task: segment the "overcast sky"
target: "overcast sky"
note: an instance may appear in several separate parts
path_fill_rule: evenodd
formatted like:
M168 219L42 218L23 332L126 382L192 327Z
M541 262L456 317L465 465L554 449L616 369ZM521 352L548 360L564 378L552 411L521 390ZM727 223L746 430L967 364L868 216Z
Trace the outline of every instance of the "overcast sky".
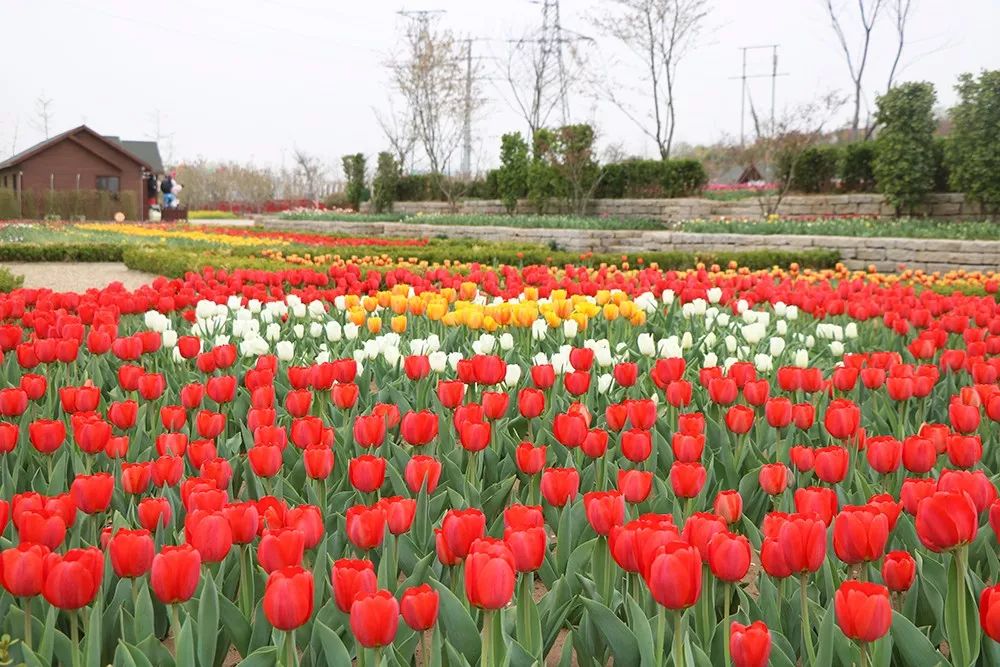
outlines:
M388 78L383 65L397 43L403 19L396 12L401 9L443 9L442 24L461 34L485 39L475 45L492 80L481 84L490 101L475 122L477 162L482 168L494 162L500 134L524 125L507 101L495 64L508 48L507 40L540 23L541 7L526 0L61 0L0 0L0 31L6 56L0 70L0 157L9 154L15 138L18 151L43 138L37 122L36 101L42 95L52 99L52 134L83 123L102 133L136 139L153 137L158 109L165 156L176 161L194 158L248 160L279 166L295 146L316 154L332 164L349 151L373 154L387 147L372 111L387 102ZM779 111L833 89L847 91L851 85L844 58L827 18L824 0L714 0L709 28L681 64L676 89L678 115L676 140L688 143L708 143L739 135L740 74L740 45L780 43L778 93ZM958 73L1000 67L996 30L1000 23L1000 0L913 0L915 7L901 80L924 79L935 84L942 107L954 101L952 86ZM612 70L618 90L628 90L629 54L601 35L586 18L612 3L607 0L561 0L565 27L597 38L590 52L595 69L618 62ZM572 102L574 120L595 122L603 145L620 142L629 153L655 155L655 145L610 104L579 95ZM877 27L866 87L871 102L885 83L894 48L894 28L888 20ZM768 108L770 79L754 79L751 92L759 108ZM748 70L753 74L770 72L770 52L751 52Z

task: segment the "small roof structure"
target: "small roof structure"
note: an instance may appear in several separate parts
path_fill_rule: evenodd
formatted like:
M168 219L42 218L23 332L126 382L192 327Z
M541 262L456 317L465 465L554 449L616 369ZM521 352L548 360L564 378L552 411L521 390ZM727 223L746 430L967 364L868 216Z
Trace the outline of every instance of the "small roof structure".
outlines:
M114 150L136 161L151 173L162 173L163 167L155 142L123 142L114 137L107 137L99 134L85 125L81 125L46 139L11 157L0 162L0 170L15 166L40 153L52 146L68 138L81 133L87 133L105 144ZM125 144L153 144L155 152L156 165L146 158L150 156L148 147L143 146L139 149L147 153L146 157L129 149Z

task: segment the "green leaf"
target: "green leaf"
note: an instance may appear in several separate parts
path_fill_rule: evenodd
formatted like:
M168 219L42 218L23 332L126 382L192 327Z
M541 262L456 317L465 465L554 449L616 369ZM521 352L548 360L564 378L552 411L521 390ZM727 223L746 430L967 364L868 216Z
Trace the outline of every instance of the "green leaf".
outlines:
M639 665L640 657L639 650L635 635L628 628L609 608L597 601L584 598L580 601L590 613L596 626L607 642L614 656L616 664L629 665Z
M238 663L237 667L273 667L278 664L278 647L274 646L265 646L255 651Z
M814 667L832 667L834 655L835 613L832 603L827 610L820 625L819 638L817 649L816 661Z
M944 659L925 634L918 629L907 617L897 612L893 612L893 620L891 631L894 643L907 667L936 667L944 663Z
M945 603L944 624L954 667L971 667L979 656L981 632L979 627L977 607L959 564L960 552L954 552L948 570L948 587ZM964 613L964 634L961 618Z
M332 629L320 621L316 621L313 625L313 634L317 636L326 659L326 664L333 665L351 665L351 655L341 639Z
M102 631L103 606L99 601L90 611L90 616L88 626L86 632L84 651L84 659L86 667L101 667Z
M525 574L519 587L516 608L516 635L520 645L531 655L540 661L542 656L542 635L540 618L538 608L532 596L532 590L527 583L534 581L530 574Z
M450 589L435 579L431 578L428 583L439 593L439 617L445 639L473 664L478 662L481 652L481 643L479 631L476 624L466 608Z
M136 641L140 642L146 638L154 634L154 613L149 588L145 583L139 583L140 588L136 602L133 630Z
M175 638L175 663L180 666L197 664L195 661L195 651L194 632L190 616L184 620L179 635Z
M249 652L249 646L251 634L250 624L233 602L222 595L219 599L220 607L220 616L222 624L230 640L241 656L245 657Z
M199 664L203 667L212 667L214 663L215 652L219 636L219 597L213 576L205 576L198 607L198 656Z
M135 667L153 667L153 664L143 651L137 646L121 642L119 645L119 650L124 649L124 653L128 655Z
M628 594L627 601L629 613L629 624L635 636L640 657L640 667L652 667L656 664L655 653L655 640L651 626L645 612L632 596Z

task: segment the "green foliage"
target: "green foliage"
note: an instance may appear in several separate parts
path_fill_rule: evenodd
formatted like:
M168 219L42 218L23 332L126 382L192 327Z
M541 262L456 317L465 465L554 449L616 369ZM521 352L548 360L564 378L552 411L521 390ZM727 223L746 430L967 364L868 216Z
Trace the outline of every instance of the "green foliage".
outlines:
M560 127L555 134L555 142L550 145L549 161L555 168L563 187L563 196L572 213L583 214L589 201L600 181L601 173L598 162L594 159L593 146L595 137L593 128L588 124L576 124Z
M956 188L981 205L986 213L993 215L1000 213L1000 70L982 71L978 79L967 73L960 76L956 89L960 102L951 110L952 132L949 154L951 167L951 180Z
M1000 226L986 221L955 221L905 217L889 219L869 218L835 218L807 220L780 218L762 220L758 219L694 220L681 223L681 229L688 232L707 233L768 235L797 235L945 239L986 240L1000 240Z
M109 243L10 243L0 243L0 261L37 262L109 262L122 261L125 245Z
M27 190L22 193L22 213L19 217L23 219L50 219L73 220L84 218L88 220L107 221L112 219L116 213L122 212L128 220L138 220L140 209L136 193L132 191L121 191L117 196L107 191L91 190L66 190L62 191L38 190ZM12 205L16 209L16 199Z
M399 179L399 166L393 155L388 152L380 152L377 159L376 173L372 185L373 194L372 201L372 206L375 213L391 212L394 202L397 197L397 186Z
M873 166L875 155L875 146L873 141L860 141L848 144L842 152L838 170L841 181L841 187L847 192L869 192L875 189L875 180Z
M529 148L520 132L503 134L501 141L501 166L497 171L497 186L499 197L509 215L516 210L517 200L528 195L529 161Z
M879 189L896 208L898 212L905 210L912 212L934 188L935 167L933 134L936 127L933 115L933 108L936 98L933 84L911 81L895 87L877 99L876 121L880 129L875 141L877 150L874 165L874 173Z
M661 198L684 197L696 195L707 183L707 174L699 161L687 159L681 160L647 160L634 159L621 162L604 165L602 179L595 193L596 198Z
M554 166L548 159L556 140L555 133L542 127L534 133L532 145L532 160L529 166L527 179L528 197L536 213L543 214L548 212L550 200L559 195L559 175Z
M230 211L212 210L195 210L188 212L188 220L211 219L223 219L228 220L240 218L236 213Z
M342 156L342 166L346 180L345 194L348 202L353 210L359 210L360 204L368 198L368 192L365 184L366 180L366 157L361 153Z
M796 153L784 153L778 156L778 169L779 173L790 177L790 190L810 194L828 192L833 188L833 179L836 175L838 164L840 160L840 150L837 146L825 145L808 147Z
M17 219L21 217L21 213L18 204L16 193L13 189L0 189L0 220L6 220Z
M951 141L948 137L935 137L933 146L934 148L934 192L939 192L944 193L953 191L951 184L951 168L949 156Z
M5 267L0 267L0 293L10 292L22 286L23 284L23 276L15 275L8 269Z
M490 200L497 199L499 195L498 190L498 177L497 170L489 170L486 174L485 178L474 179L465 183L463 196L466 198L477 199L485 199Z
M399 176L396 187L396 201L444 201L444 199L431 174L411 174Z

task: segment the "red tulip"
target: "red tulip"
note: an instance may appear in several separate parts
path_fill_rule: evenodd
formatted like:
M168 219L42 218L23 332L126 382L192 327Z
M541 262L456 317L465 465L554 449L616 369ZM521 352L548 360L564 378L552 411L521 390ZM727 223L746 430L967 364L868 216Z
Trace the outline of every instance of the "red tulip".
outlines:
M886 587L871 583L849 580L842 583L835 595L834 604L837 623L847 637L860 642L874 642L887 634L892 623L892 610L889 599L889 592Z
M849 461L849 453L846 448L838 446L831 446L814 450L814 464L813 469L819 479L829 484L838 484L846 477Z
M758 475L758 480L761 488L766 494L774 496L782 494L788 486L788 469L783 463L773 463L762 466Z
M92 547L80 549L72 549L65 554L49 553L44 558L44 581L42 591L44 597L52 605L61 609L72 610L78 609L91 603L99 590L103 578L104 558L99 549Z
M978 513L971 497L964 492L938 491L927 497L918 504L916 515L916 531L921 542L929 549L935 552L940 552L970 543L975 539L978 529Z
M629 387L634 385L638 378L638 365L633 362L620 362L614 366L613 375L615 382L622 387Z
M554 367L550 364L545 364L541 365L536 365L531 368L530 373L535 387L541 390L546 390L552 387L555 381L555 374Z
M417 500L405 498L398 496L392 497L384 498L379 501L379 505L383 508L390 533L397 536L408 532L414 520Z
M410 491L415 494L419 493L422 486L426 484L427 494L433 493L437 486L441 475L441 463L433 457L425 455L416 455L409 460L404 471L404 478Z
M163 497L145 498L139 502L137 509L137 514L140 525L147 530L154 534L158 526L166 526L170 524L172 516L172 510L168 499Z
M515 569L519 572L531 572L541 568L546 553L548 538L544 526L518 526L516 527L507 527L504 532L504 541L513 555L515 563Z
M816 514L827 526L831 523L838 507L837 495L832 489L820 487L804 487L795 490L794 497L796 512L804 514Z
M257 506L252 500L247 502L229 503L222 508L222 513L229 524L234 544L248 544L253 541L258 534L261 522Z
M547 449L546 446L536 446L528 442L521 442L515 451L515 459L518 469L523 473L527 475L535 475L542 471L545 466Z
M932 495L937 491L937 481L932 478L905 478L900 493L900 499L906 512L915 516L920 503L923 499Z
M12 595L16 597L31 597L39 595L42 591L44 579L44 562L49 550L45 545L22 541L19 545L3 550L0 554L0 581L5 589Z
M643 577L655 601L668 609L675 610L685 609L694 605L700 596L702 581L702 563L697 549L682 542L674 542L657 548Z
M852 565L879 560L884 553L888 541L889 527L888 518L878 510L868 506L846 506L835 518L833 524L833 546L837 557L846 564Z
M691 463L675 462L670 468L670 479L673 491L679 498L693 498L699 494L706 480L706 471L700 463Z
M165 405L160 408L160 420L164 429L175 432L183 429L186 425L187 415L185 407L180 405Z
M979 407L975 405L967 405L953 399L949 405L948 414L953 429L959 433L964 434L974 433L979 427L981 417Z
M438 419L436 414L428 410L416 412L409 412L403 415L400 425L400 433L404 441L413 446L423 446L434 440L438 434Z
M708 545L708 563L713 575L722 581L733 583L740 581L745 577L749 569L751 558L751 550L749 542L746 537L725 532L715 533Z
M485 535L485 516L481 510L474 508L461 510L453 509L446 512L441 526L443 540L449 552L454 558L462 559L467 556L473 542Z
M354 407L359 397L359 389L357 385L353 383L336 383L331 390L331 397L334 404L339 410L349 410Z
M579 474L575 468L546 468L542 473L540 488L542 496L551 506L562 507L575 498L579 487Z
M346 530L348 539L357 549L368 550L379 546L383 543L386 521L385 510L377 504L369 507L362 505L357 505L347 509L346 514Z
M980 595L979 602L980 622L983 632L995 642L1000 642L1000 584L985 588Z
M320 443L315 445L308 446L303 452L303 461L305 472L310 479L324 480L332 473L335 463L334 453L332 449L324 444Z
M257 552L258 562L265 572L272 573L283 568L301 565L305 547L305 538L302 532L293 528L282 528L273 530L266 530L260 542Z
M386 459L369 455L363 455L350 460L348 474L351 485L361 493L371 493L377 491L382 485L385 479Z
M742 405L733 405L725 414L724 418L727 429L732 433L739 435L743 435L749 432L753 426L755 415L753 409Z
M706 440L705 435L700 433L696 434L689 434L681 432L677 432L673 434L671 443L674 456L677 461L688 463L699 462L702 456Z
M185 519L185 538L199 553L203 562L208 563L221 562L229 552L233 543L233 536L229 523L223 513L199 509L188 513Z
M140 577L150 570L154 556L155 547L153 539L148 530L132 530L118 529L111 538L108 545L112 567L118 577L131 578Z
M367 594L374 593L377 589L377 580L372 561L357 559L341 559L334 562L331 572L331 585L336 605L344 613L349 613L354 600L361 594Z
M728 527L725 521L718 515L706 512L696 512L688 518L684 525L682 536L684 541L697 548L703 562L707 563L709 558L709 544L714 536L718 533L728 532Z
M713 511L724 519L728 525L738 522L742 516L743 504L742 498L738 490L725 490L718 493L713 504Z
M359 646L367 648L373 648L386 646L392 643L397 633L400 612L399 605L391 593L385 590L381 590L373 593L360 593L350 607L350 627Z
M472 452L479 452L486 448L490 443L492 431L490 422L465 421L461 423L458 429L459 441L460 445L467 451Z
M545 395L540 389L528 388L522 388L518 394L518 408L520 415L527 419L532 419L541 415L545 408Z
M427 584L407 588L403 593L400 604L400 612L407 625L416 632L422 632L432 629L436 623L439 607L439 594Z
M314 584L312 572L296 565L282 568L271 572L267 580L263 600L263 609L268 622L277 630L289 631L294 630L307 622L312 615L314 595Z
M496 610L505 606L512 600L516 578L515 559L509 547L502 541L491 538L479 538L471 544L465 564L465 589L468 600L473 606L488 610Z
M75 478L71 486L71 493L76 506L85 513L94 514L106 511L109 506L114 488L114 479L110 473L96 473L91 475L80 475Z
M652 451L652 435L650 431L633 428L626 431L621 434L621 451L626 458L636 463L640 463L648 459Z
M53 454L63 443L66 436L66 428L64 423L58 420L38 419L29 424L29 438L33 447L42 454Z
M567 412L556 415L553 422L553 435L559 443L565 447L572 448L579 447L583 442L587 435L589 428L586 418L580 413Z
M914 581L916 572L916 563L913 557L906 551L893 551L886 554L881 568L882 578L889 590L895 592L905 592L911 587Z
M639 470L619 470L617 480L618 489L622 494L626 502L633 504L637 504L646 500L650 493L652 487L653 473Z
M951 464L958 468L971 468L982 459L983 451L983 443L979 436L972 436L956 434L948 437L946 447L948 458Z
M791 424L792 420L793 407L791 401L784 397L777 397L768 400L765 404L765 417L769 425L779 429L785 428Z
M779 547L786 566L793 573L804 573L817 571L824 561L826 554L826 527L823 522L812 515L794 514L781 524L773 540Z
M600 535L607 536L612 527L622 525L625 514L625 505L623 495L618 491L610 491L606 492L593 492L585 493L583 497L586 517L594 531Z
M734 667L768 667L771 648L771 638L769 630L762 621L755 621L747 627L735 621L730 625L730 652Z
M903 443L890 436L881 436L867 439L865 454L871 468L880 474L885 475L894 472L898 469L903 457Z

